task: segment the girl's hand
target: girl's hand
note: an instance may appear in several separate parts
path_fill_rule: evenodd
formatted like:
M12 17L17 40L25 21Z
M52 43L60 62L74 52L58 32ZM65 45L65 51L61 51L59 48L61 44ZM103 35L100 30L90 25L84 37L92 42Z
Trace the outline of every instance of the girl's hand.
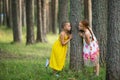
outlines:
M70 34L69 37L70 41L72 38L72 34Z
M79 35L84 38L84 33L80 32Z

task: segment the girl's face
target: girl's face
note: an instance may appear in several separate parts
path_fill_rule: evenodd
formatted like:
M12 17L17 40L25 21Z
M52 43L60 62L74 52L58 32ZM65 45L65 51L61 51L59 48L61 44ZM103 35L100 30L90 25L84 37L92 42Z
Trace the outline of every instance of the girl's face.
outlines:
M79 26L79 30L84 30L84 26L80 21Z
M70 31L71 30L71 26L70 23L66 23L65 27L63 28L67 31Z

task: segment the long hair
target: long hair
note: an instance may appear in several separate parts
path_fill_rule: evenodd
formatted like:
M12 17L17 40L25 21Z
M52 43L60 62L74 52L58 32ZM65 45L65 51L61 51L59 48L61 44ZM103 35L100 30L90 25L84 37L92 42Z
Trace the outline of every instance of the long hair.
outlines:
M80 22L84 25L84 27L88 29L92 36L92 40L94 40L92 31L90 30L88 21L84 20Z

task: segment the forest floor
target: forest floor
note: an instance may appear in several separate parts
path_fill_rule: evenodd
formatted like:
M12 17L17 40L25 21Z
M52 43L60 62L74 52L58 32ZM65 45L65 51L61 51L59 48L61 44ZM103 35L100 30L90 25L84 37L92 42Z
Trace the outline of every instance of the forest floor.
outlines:
M48 43L37 43L32 45L26 46L25 41L26 34L25 33L25 29L23 29L23 40L21 44L12 44L12 30L4 27L0 27L0 80L105 80L105 68L101 68L100 71L100 75L101 76L97 77L93 74L93 69L91 68L85 68L86 70L87 71L83 73L80 71L75 72L70 70L69 67L69 54L68 54L65 67L62 72L57 73L61 76L57 77L52 74L52 70L50 68L46 68L45 65L46 59L49 58L52 46L52 45L56 39L57 39L58 35L49 34L47 35Z

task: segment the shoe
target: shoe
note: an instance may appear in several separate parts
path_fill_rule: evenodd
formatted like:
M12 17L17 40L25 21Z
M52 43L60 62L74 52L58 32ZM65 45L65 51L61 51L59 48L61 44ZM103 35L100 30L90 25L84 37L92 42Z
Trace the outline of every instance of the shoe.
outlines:
M49 64L49 60L47 58L46 61L45 67L47 68Z
M57 77L59 77L59 74L54 75Z

